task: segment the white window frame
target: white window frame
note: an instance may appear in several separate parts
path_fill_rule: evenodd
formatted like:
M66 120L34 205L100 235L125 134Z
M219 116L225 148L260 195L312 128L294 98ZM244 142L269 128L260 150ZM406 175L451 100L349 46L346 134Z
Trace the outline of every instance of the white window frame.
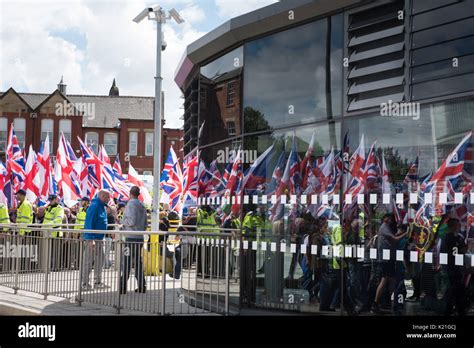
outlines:
M44 142L46 138L46 135L49 135L49 144L50 152L54 151L53 150L54 132L54 120L50 119L45 119L41 120L41 142ZM51 125L51 129L50 130L48 126L46 130L45 128L46 123Z
M61 135L61 133L63 133L67 141L71 142L72 132L72 120L68 119L63 119L59 121L59 138ZM65 127L64 126L64 125L70 125Z
M129 134L129 156L137 156L138 154L138 132L136 131L130 131ZM132 151L132 142L134 142L135 147L134 151ZM132 137L132 133L133 134L135 135L135 139L133 141Z
M145 132L145 156L153 156L154 150L154 133L152 132ZM151 152L149 151L148 146L151 145ZM151 144L149 138L151 135Z
M90 131L92 132L87 132L85 135L85 140L86 144L93 152L97 154L99 149L99 134L96 132L94 132ZM94 137L97 139L93 139ZM92 139L91 138L92 135Z
M15 133L17 137L19 143L22 148L25 148L26 130L26 121L25 119L20 117L16 117L13 122L14 126Z
M113 132L108 132L104 134L104 146L108 155L115 156L117 155L118 149L118 134ZM114 146L113 150L110 149L111 146ZM109 144L109 140L113 140L110 142Z
M0 152L6 152L6 150L8 139L8 118L6 117L0 117ZM3 139L4 136L4 141Z

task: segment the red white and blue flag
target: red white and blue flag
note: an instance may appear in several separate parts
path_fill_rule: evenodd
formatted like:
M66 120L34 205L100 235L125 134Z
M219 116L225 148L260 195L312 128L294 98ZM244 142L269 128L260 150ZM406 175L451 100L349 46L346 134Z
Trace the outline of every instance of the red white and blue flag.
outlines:
M15 133L14 129L12 124L11 126L8 138L6 153L7 170L11 176L12 183L14 192L17 192L18 190L23 188L23 183L25 179L25 162L22 149L21 148Z
M82 154L82 159L87 169L88 175L88 179L90 183L91 187L98 189L102 189L102 181L103 163L87 145L78 137L79 142Z
M199 155L191 155L186 158L183 167L183 203L192 205L196 204L198 195L198 177L199 159Z
M242 187L245 191L245 193L258 193L258 188L263 186L266 182L267 178L267 174L268 168L270 164L270 160L273 154L274 145L272 144L269 148L262 153L249 168L243 180Z
M70 207L77 203L77 201L80 197L81 193L80 184L74 168L74 164L77 160L77 159L70 145L63 135L65 134L61 134L56 157L55 176L58 187L58 191L66 206Z
M164 166L163 174L161 177L161 182L160 182L163 193L162 197L161 202L170 204L170 208L175 211L181 214L182 210L183 179L181 168L176 154L171 145L168 155L167 159Z
M417 192L418 190L419 173L418 175L419 167L419 157L417 156L416 158L411 164L409 168L406 176L403 183L403 188L409 192Z

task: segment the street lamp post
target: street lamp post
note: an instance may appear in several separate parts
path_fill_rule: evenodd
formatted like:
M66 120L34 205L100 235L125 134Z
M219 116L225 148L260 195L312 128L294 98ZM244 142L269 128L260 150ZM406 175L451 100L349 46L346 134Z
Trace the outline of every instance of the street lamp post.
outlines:
M178 25L184 22L184 21L175 9L170 9L168 17L164 10L158 5L151 7L147 7L133 19L134 22L139 23L146 18L155 21L157 26L156 63L155 90L154 117L154 154L153 177L153 198L151 214L152 231L159 231L160 195L161 154L162 123L161 104L162 85L161 66L161 53L166 47L166 42L164 42L162 32L162 24L166 23L166 19L173 18Z

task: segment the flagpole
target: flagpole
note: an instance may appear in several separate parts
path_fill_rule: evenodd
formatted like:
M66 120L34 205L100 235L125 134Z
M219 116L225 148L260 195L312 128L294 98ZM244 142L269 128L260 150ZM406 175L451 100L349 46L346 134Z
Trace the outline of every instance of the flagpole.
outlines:
M156 24L157 37L156 52L156 66L155 89L154 118L154 147L155 151L154 156L153 185L153 197L151 213L151 231L159 231L160 197L160 184L161 162L161 132L162 128L161 101L162 80L161 71L162 32L162 15L161 10L157 13Z

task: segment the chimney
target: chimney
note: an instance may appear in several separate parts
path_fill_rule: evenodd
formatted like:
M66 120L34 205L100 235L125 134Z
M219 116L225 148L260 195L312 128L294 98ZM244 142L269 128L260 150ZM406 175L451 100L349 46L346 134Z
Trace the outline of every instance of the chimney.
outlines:
M63 83L63 76L61 76L61 80L57 86L57 89L64 95L66 95L66 89L67 85Z

